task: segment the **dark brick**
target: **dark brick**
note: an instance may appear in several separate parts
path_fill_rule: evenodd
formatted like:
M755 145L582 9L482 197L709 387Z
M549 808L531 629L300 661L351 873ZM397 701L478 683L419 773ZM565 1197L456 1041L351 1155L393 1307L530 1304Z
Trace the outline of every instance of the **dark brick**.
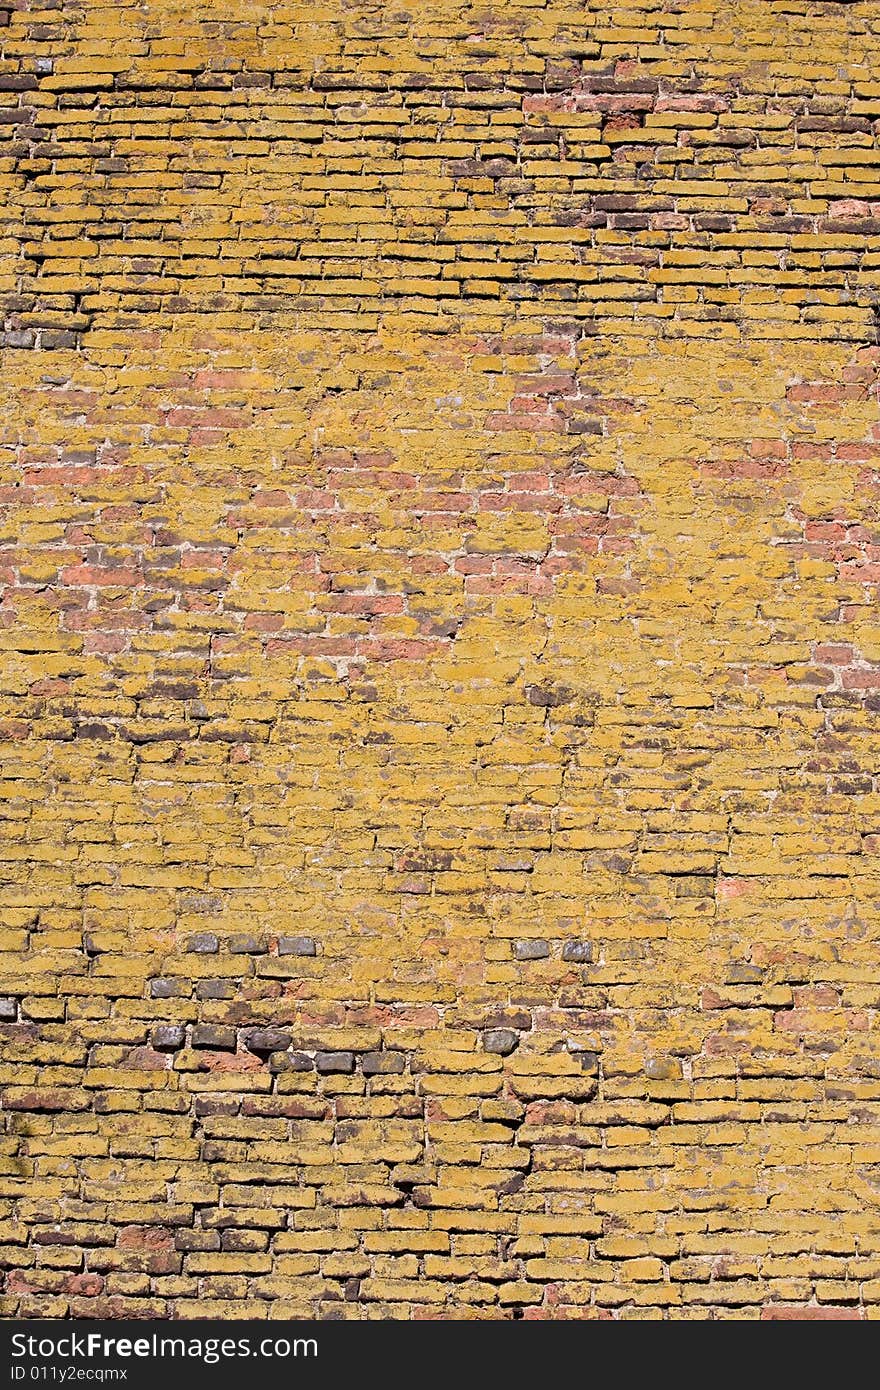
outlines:
M593 959L593 948L591 943L587 941L566 942L563 948L562 957L564 961L578 963L590 963Z
M312 1071L315 1066L315 1059L306 1053L298 1052L278 1052L271 1054L269 1061L269 1068L272 1073Z
M175 1233L174 1242L176 1249L186 1252L213 1252L220 1250L220 1234L216 1231L194 1230L183 1229Z
M3 344L7 347L14 349L32 349L36 341L36 336L34 332L26 330L11 330L2 335Z
M236 992L236 986L230 981L223 979L211 979L198 982L196 989L196 995L199 1000L214 999L229 999L234 997Z
M234 954L262 954L266 952L267 946L264 939L244 934L232 935L228 940L228 950Z
M519 1044L520 1038L519 1034L511 1029L494 1029L483 1033L483 1047L486 1052L507 1055L513 1052Z
M316 1056L316 1065L319 1073L351 1073L354 1069L354 1053L347 1051L337 1052L319 1052Z
M283 1053L289 1048L292 1040L290 1034L282 1030L272 1027L255 1030L247 1034L245 1040L247 1048L255 1054L267 1056L272 1053Z
M514 957L521 962L546 958L550 955L548 943L543 940L521 940L514 943L513 948Z
M41 346L48 350L75 348L77 344L76 334L72 332L44 330L41 336Z
M361 1064L364 1075L402 1074L406 1068L406 1054L402 1052L384 1051L375 1051L364 1054Z
M177 978L154 978L150 983L150 993L152 998L190 998L192 987L190 981Z
M198 1049L209 1049L229 1051L235 1051L237 1043L235 1028L203 1024L198 1024L193 1027L192 1034L192 1047Z
M583 1071L595 1074L598 1072L599 1057L597 1053L592 1051L585 1050L581 1051L576 1051L572 1054L578 1062Z
M150 1037L151 1043L154 1049L160 1051L177 1051L183 1046L185 1038L185 1029L178 1025L158 1025L152 1029Z
M203 954L216 954L219 949L218 937L212 933L203 932L195 934L189 938L186 949L188 953Z
M316 941L312 938L303 936L292 936L288 937L281 937L278 942L278 955L316 956L317 952Z

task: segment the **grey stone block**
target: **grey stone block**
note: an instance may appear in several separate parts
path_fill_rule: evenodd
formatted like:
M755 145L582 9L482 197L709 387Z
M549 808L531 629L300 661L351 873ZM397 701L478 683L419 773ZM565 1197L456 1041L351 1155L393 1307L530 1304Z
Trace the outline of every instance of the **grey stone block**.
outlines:
M351 1073L354 1069L354 1053L347 1051L321 1052L316 1055L316 1065L319 1073Z
M571 941L564 944L562 955L563 960L567 962L584 963L590 963L593 959L593 948L591 943L587 941Z
M245 1039L247 1048L256 1055L268 1056L273 1053L283 1053L289 1048L292 1039L290 1034L280 1029L270 1027L263 1029L258 1029L248 1033Z
M293 1072L303 1072L313 1070L315 1066L314 1058L305 1053L299 1052L282 1052L272 1053L269 1059L269 1068L272 1073Z
M375 1051L364 1054L361 1065L363 1073L367 1075L400 1074L404 1072L406 1067L406 1054L402 1052L384 1051Z
M150 983L150 993L152 998L189 998L191 993L191 985L189 981L170 977L154 978Z
M318 953L315 940L311 937L299 936L286 936L280 938L278 942L278 955L314 956Z
M235 1052L237 1043L236 1038L236 1032L235 1028L212 1025L195 1025L192 1031L192 1046L196 1049L211 1049Z
M152 1029L150 1037L151 1043L154 1049L160 1051L177 1051L183 1047L185 1038L185 1029L179 1025L158 1025Z
M219 942L216 934L204 932L196 934L190 937L186 948L188 953L205 954L214 954L218 952Z
M536 960L549 957L549 944L544 940L521 940L514 943L514 955L517 960L522 961Z
M264 939L245 934L235 934L228 939L228 950L234 954L262 954L266 952L267 946Z

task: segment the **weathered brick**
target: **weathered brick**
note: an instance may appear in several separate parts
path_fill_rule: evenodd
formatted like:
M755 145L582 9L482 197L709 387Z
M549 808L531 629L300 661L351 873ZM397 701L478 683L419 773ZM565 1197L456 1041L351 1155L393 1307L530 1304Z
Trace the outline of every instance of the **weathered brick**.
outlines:
M204 954L215 954L219 948L218 937L212 933L196 933L188 939L187 951L191 953Z
M248 934L235 934L228 939L228 950L234 954L262 954L268 949L265 940Z
M319 1052L316 1056L316 1065L319 1073L351 1073L354 1069L354 1054L347 1051L337 1052Z
M369 1052L363 1055L361 1062L361 1069L365 1075L375 1075L402 1074L406 1069L406 1054L401 1052L385 1051Z
M315 1059L309 1055L301 1052L273 1052L269 1059L270 1070L274 1072L280 1072L291 1071L298 1072L314 1070L315 1065Z
M202 1024L193 1026L191 1039L193 1048L217 1049L219 1050L234 1051L236 1047L236 1030L233 1028Z
M519 1034L511 1029L493 1029L486 1031L483 1035L483 1047L486 1052L507 1055L514 1051L520 1041Z
M540 940L522 940L514 943L514 957L520 961L529 961L547 958L550 954L548 942Z
M192 990L191 981L183 979L157 978L150 981L150 993L152 998L189 998Z
M589 963L593 961L593 952L592 943L585 941L571 941L565 943L562 953L562 959L568 962Z
M278 954L283 955L312 956L316 955L316 944L313 938L296 936L281 936L278 942Z
M245 1038L247 1048L252 1052L259 1055L267 1055L271 1053L283 1053L291 1044L291 1035L283 1030L272 1028L254 1030L248 1033Z

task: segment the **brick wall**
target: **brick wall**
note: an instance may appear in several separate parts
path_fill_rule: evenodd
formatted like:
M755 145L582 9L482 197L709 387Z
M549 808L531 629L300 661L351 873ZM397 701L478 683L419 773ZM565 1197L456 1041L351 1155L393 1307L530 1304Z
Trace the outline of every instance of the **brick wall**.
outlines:
M766 0L636 0L626 9L560 1L413 5L26 1L0 12L1 591L0 1248L3 1315L426 1318L864 1318L880 1310L880 789L878 785L880 518L880 286L880 4Z

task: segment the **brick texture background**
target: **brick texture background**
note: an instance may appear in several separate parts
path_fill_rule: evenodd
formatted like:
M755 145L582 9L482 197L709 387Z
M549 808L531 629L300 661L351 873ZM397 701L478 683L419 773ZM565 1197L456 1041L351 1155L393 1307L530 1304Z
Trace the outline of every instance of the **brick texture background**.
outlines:
M870 1318L880 1311L880 789L876 780L880 699L880 309L880 4L775 0L451 3L22 0L0 12L0 606L3 835L0 839L0 1251L4 1316L426 1318Z

